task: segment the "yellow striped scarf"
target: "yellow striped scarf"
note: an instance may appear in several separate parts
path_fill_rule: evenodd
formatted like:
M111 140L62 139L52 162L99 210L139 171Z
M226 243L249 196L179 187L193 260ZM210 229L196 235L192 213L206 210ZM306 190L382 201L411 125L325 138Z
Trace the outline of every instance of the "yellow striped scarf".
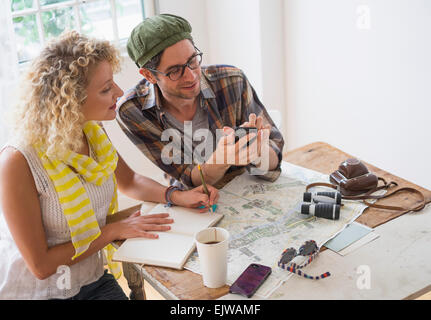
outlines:
M108 214L113 214L118 210L117 187L114 172L117 166L118 156L115 149L112 145L102 128L95 121L90 121L85 124L83 130L87 138L91 148L95 153L97 161L87 156L69 151L61 158L57 158L53 159L46 156L43 147L35 147L44 167L53 183L70 230L71 238L75 250L75 254L72 258L72 260L84 253L89 247L92 241L99 237L101 232L88 196L82 184L77 175L70 167L74 168L78 174L82 176L86 181L94 184L100 186L112 176L114 183L114 193L109 207ZM107 256L108 263L111 273L118 279L121 275L121 269L119 263L112 262L112 258L115 248L110 244L105 247Z

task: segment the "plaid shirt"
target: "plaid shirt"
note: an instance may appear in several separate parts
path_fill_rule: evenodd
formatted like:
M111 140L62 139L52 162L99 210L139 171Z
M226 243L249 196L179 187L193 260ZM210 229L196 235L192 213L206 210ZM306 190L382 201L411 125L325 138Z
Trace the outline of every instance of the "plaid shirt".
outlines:
M225 126L232 127L238 126L247 121L251 113L262 116L265 123L271 124L272 128L270 134L270 145L278 156L278 165L276 169L256 177L275 182L281 171L280 167L284 142L283 137L272 121L243 72L235 67L223 65L202 66L201 89L201 107L207 111L209 129L214 136L217 129L221 129ZM170 141L162 141L161 137L164 130L170 128L166 121L166 116L162 106L158 87L143 79L133 88L128 91L117 103L117 120L121 128L136 146L156 165L169 175L188 187L193 187L191 172L196 164L187 164L183 161L179 164L165 164L162 160L162 150ZM231 166L228 171L244 170L242 166ZM183 148L179 147L181 154L181 159L184 160ZM246 169L250 171L250 164Z

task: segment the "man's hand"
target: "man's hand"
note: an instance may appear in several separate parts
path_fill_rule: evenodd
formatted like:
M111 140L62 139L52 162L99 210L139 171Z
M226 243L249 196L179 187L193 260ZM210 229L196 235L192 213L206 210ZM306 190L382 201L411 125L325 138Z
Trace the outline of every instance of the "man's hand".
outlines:
M252 113L249 116L249 121L242 124L241 127L255 127L259 130L263 130L266 129L271 130L271 125L269 124L264 125L263 120L264 119L260 116L256 117L256 114Z
M223 128L225 134L218 143L215 151L207 162L209 164L214 163L241 166L252 164L262 163L262 157L268 157L269 147L269 137L271 128L270 124L264 124L261 116L257 117L253 112L249 117L249 121L243 123L240 127L253 127L257 128L257 139L254 131L240 138L236 144L235 141L235 132L233 128L227 127ZM251 142L247 147L249 141ZM263 162L268 163L268 161L264 161Z
M229 165L244 166L254 161L258 158L258 149L256 145L257 141L255 132L252 132L240 138L236 144L235 141L235 132L232 128L228 127L224 127L223 130L224 136L221 137L217 145L216 149L206 163L209 164L218 164ZM249 146L247 146L247 143L252 140L253 140Z
M253 165L266 167L264 168L260 168L266 171L269 164L269 137L271 129L271 124L263 124L263 118L260 116L256 117L254 113L249 114L249 121L242 124L241 127L256 127L258 131L257 146L258 159L252 162Z
M270 146L269 138L271 129L271 124L264 124L264 120L261 116L257 117L253 112L249 117L249 121L243 123L240 127L253 127L257 128L257 132L252 132L242 137L235 144L235 132L233 128L227 127L223 127L223 136L220 138L214 151L207 161L204 163L205 169L205 180L209 183L215 184L220 180L231 165L240 166L245 166L251 163L260 170L255 171L251 174L261 175L276 167L278 163L278 156ZM192 179L195 185L200 184L200 178L197 170L193 169ZM252 168L254 171L256 168Z

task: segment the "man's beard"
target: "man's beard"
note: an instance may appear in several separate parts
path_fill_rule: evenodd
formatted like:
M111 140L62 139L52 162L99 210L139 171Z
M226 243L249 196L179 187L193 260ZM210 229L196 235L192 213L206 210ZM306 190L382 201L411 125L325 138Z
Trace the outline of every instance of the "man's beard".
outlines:
M166 92L169 94L169 95L175 97L183 99L193 99L197 97L200 93L200 79L193 90L192 90L188 92L184 89L178 89Z

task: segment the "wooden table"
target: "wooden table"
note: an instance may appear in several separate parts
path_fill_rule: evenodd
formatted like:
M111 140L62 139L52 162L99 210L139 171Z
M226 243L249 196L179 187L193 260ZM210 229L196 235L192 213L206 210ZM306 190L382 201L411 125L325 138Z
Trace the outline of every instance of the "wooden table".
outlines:
M206 299L216 299L228 294L228 286L216 289L210 289L203 286L202 277L188 270L176 270L162 267L144 266L142 273L146 280L162 294L165 298L172 299L189 299L193 300ZM283 160L291 163L297 165L323 173L328 175L338 168L339 164L348 158L354 157L328 144L321 142L316 142L294 150L287 152L283 155ZM372 228L373 228L402 215L408 211L391 211L373 208L367 208L360 217L355 220ZM364 162L370 170L387 181L394 181L398 183L398 187L412 187L421 191L424 195L427 203L431 202L431 191L423 188L389 173L368 163ZM411 208L420 203L419 196L402 193L395 195L388 200L386 199L379 200L377 203ZM126 278L129 278L129 285L134 292L143 285L142 279L142 275L138 272L139 268L136 264L123 264ZM119 213L115 219L121 219L138 210L140 206L135 206ZM231 176L224 180L222 184L225 184L235 177ZM137 297L145 297L137 292Z

